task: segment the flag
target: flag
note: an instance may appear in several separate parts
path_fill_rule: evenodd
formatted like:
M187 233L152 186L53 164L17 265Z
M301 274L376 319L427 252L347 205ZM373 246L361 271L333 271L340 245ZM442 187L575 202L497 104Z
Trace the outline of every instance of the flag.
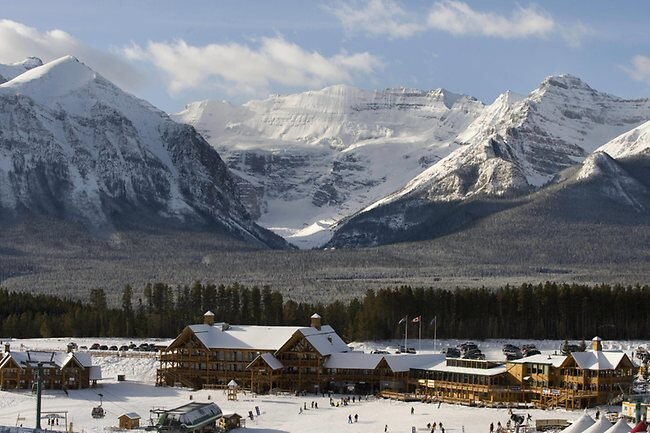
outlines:
M405 317L401 319L398 323L398 324L402 324L403 323L407 320L407 316L405 316Z
M421 321L421 316L418 316L413 319L412 320L413 323L417 323Z

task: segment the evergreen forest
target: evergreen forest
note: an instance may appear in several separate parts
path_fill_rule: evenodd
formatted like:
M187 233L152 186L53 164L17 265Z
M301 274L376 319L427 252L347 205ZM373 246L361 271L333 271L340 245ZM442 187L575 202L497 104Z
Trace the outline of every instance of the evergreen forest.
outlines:
M204 311L213 311L217 322L240 324L309 326L310 316L316 312L347 341L361 341L403 338L406 325L410 335L431 339L436 334L437 338L480 339L497 338L520 339L590 339L597 335L604 339L647 339L650 331L650 291L648 286L588 285L547 283L538 285L524 284L518 287L441 289L402 287L367 291L362 298L355 298L348 302L336 301L328 304L297 302L268 287L246 287L236 283L228 286L197 282L189 285L175 287L162 283L148 284L136 295L134 289L127 284L121 292L118 305L108 305L106 294L102 289L92 289L86 301L0 289L0 338L97 337L173 338L188 324L202 323Z

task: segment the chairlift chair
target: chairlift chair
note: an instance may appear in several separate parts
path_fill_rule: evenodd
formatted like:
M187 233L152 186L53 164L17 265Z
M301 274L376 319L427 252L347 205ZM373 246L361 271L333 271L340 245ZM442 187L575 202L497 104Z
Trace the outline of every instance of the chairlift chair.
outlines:
M103 400L102 402L103 394L99 393L100 401L100 402L99 406L93 407L91 414L93 418L103 418L105 415L105 411L102 406Z

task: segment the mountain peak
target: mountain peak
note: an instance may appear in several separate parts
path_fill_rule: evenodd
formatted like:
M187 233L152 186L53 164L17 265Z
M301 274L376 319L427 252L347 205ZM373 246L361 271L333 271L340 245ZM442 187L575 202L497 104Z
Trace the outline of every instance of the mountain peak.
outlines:
M597 151L587 157L583 163L582 167L576 176L577 180L587 180L597 176L606 175L609 173L619 173L621 170L615 160L611 156L606 153L601 151Z
M579 89L586 89L593 90L586 83L579 78L570 74L562 74L558 75L554 75L546 77L541 84L539 88L560 88L566 90L574 88Z
M97 78L97 74L91 69L73 56L64 56L39 67L31 69L27 71L8 82L0 85L0 89L10 89L17 93L19 93L40 101L47 102L53 98L61 97L78 89Z

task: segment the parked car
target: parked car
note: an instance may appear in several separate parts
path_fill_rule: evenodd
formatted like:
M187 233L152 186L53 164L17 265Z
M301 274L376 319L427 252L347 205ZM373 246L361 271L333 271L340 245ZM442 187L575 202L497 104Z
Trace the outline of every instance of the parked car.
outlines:
M128 351L129 349L130 348L126 345L122 345L121 347L120 345L119 351Z
M81 347L80 345L80 350L88 350L88 347L86 345L82 345Z
M119 348L115 345L111 345L113 346L110 346L109 350L113 351L117 351L118 349Z
M98 350L100 349L100 345L99 343L95 343L91 345L90 350Z
M454 347L450 347L445 349L444 350L443 348L442 353L446 354L446 358L460 358L461 354L459 349Z
M106 345L101 345L99 348L99 350L108 350L108 346Z

